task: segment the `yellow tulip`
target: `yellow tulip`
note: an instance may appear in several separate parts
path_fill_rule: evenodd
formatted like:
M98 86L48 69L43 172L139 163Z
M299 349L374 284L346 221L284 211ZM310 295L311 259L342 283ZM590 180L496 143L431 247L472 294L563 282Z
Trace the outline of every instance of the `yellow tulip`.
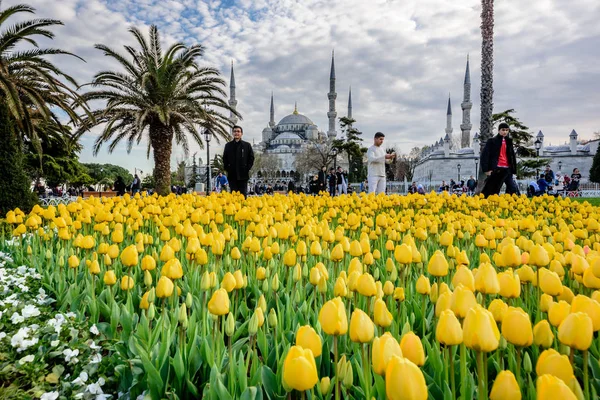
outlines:
M109 270L104 274L103 281L105 285L110 286L116 284L117 279L113 270Z
M322 253L322 248L320 242L316 241L313 241L311 244L310 250L310 254L314 256L320 256Z
M169 278L165 276L161 276L157 283L156 290L156 297L159 298L167 298L171 296L173 294L174 286L173 282Z
M376 337L373 342L372 349L372 364L374 372L379 375L384 375L389 362L394 355L401 357L403 356L400 346L396 339L388 331L380 337Z
M230 302L228 294L226 290L221 288L214 292L211 298L208 303L208 309L211 314L219 316L226 315L229 313L230 306Z
M374 320L375 324L381 327L385 328L390 326L393 320L392 314L388 310L385 302L381 299L377 299L375 303L374 310Z
M374 325L372 321L369 316L360 309L356 308L353 312L351 317L350 326L350 337L353 342L362 343L366 343L370 342L373 338L374 334Z
M521 264L521 252L518 246L510 244L502 248L501 252L502 262L504 266L512 268L517 267Z
M299 346L292 346L288 352L284 361L283 370L283 382L288 388L300 391L304 391L312 389L318 383L318 375L314 355L310 349L305 349Z
M100 269L99 262L96 260L92 260L88 268L89 272L93 275L97 275L100 273Z
M330 256L331 260L335 262L338 262L342 260L344 256L344 252L343 248L341 244L337 244L333 249Z
M404 288L400 287L399 288L395 288L393 298L394 296L394 300L401 301L401 302L405 300L405 295Z
M490 395L490 400L520 400L522 397L521 391L515 377L511 371L504 370L500 372L497 376L492 387Z
M142 270L146 270L150 271L155 269L156 267L156 262L154 258L150 255L145 255L142 259L141 266Z
M469 310L477 305L477 301L475 297L474 293L460 285L455 289L452 295L452 301L451 308L457 317L461 318L465 318Z
M540 300L539 304L540 308L540 311L544 312L548 312L551 306L554 302L553 297L550 295L546 294L542 294Z
M495 294L500 292L500 287L496 271L494 267L489 263L484 263L479 266L476 276L475 274L475 286L476 290L484 294Z
M556 399L567 400L577 400L577 398L571 390L561 379L549 374L545 374L537 377L537 400L552 400Z
M123 266L128 267L132 267L137 265L138 263L138 253L135 245L128 245L122 252L120 258L123 265Z
M539 285L541 290L546 294L553 296L557 296L562 292L563 288L562 284L559 277L556 273L550 271L544 268L542 268L539 273L540 279Z
M329 335L345 335L348 330L348 322L345 307L340 297L337 297L325 303L319 313L319 321L324 332Z
M403 356L418 366L424 365L425 361L425 355L422 343L420 338L412 332L407 332L402 338L400 344Z
M393 400L424 400L428 398L428 388L423 373L419 367L406 358L393 355L388 364L385 375L386 387L386 394L388 399Z
M497 275L500 286L499 294L503 297L508 298L517 298L520 296L521 290L520 280L518 274L513 273L513 271L509 269L509 270L502 272Z
M321 338L316 332L310 325L306 325L299 328L296 334L296 345L301 347L305 349L310 349L312 352L315 358L320 356L322 352L322 343Z
M475 291L475 284L474 277L471 270L467 267L461 264L456 270L452 279L452 284L455 288L460 284L471 291Z
M539 376L549 374L561 379L567 385L574 375L573 368L569 360L567 355L562 355L553 349L549 349L542 352L539 357L536 366L536 374Z
M600 303L586 296L582 295L576 295L571 304L571 313L584 312L589 316L592 321L593 327L594 332L600 330Z
M338 277L338 278L335 283L334 288L334 296L339 297L346 297L346 296L348 292L345 280L341 277Z
M478 305L469 309L464 320L463 329L463 340L466 347L477 351L488 352L496 350L499 344L500 334L493 316L490 312Z
M262 281L266 279L266 269L263 267L258 267L256 271L256 279L260 281Z
M499 299L494 299L488 307L488 311L490 311L494 317L494 320L498 323L502 323L507 312L509 307L503 300Z
M241 253L237 246L235 247L233 247L230 252L230 255L233 260L240 260L241 258Z
M357 291L364 296L368 297L375 296L377 292L377 290L373 276L368 273L364 273L358 278L357 285Z
M431 286L428 278L423 275L421 275L418 279L416 283L416 288L417 292L423 295L428 295L431 291Z
M132 289L134 285L134 281L131 277L127 276L123 276L121 279L121 290L126 291L130 290Z
M289 267L293 267L296 263L296 251L293 249L288 249L284 254L283 260L285 265Z
M571 310L571 305L565 301L561 300L561 301L551 304L548 311L548 318L550 322L554 327L558 327L566 317L570 314Z
M80 262L79 258L75 255L71 255L68 259L67 261L69 268L75 268L79 267L80 263Z
M439 320L436 329L436 340L444 345L449 346L461 344L463 340L463 334L461 325L455 315L451 310L448 309L441 312Z
M542 320L536 324L533 329L533 342L537 345L544 348L548 348L552 346L554 338L554 334L552 332L550 325L547 320Z
M310 283L314 286L318 286L317 285L321 278L321 274L319 269L315 267L314 267L310 269L309 279Z
M178 259L174 258L166 262L166 264L162 267L161 272L161 276L166 276L172 280L181 279L183 276L183 272L181 264Z
M140 309L148 310L150 304L148 300L148 297L150 293L150 291L146 291L143 295L139 305Z
M223 288L229 293L233 291L235 289L236 285L236 280L232 273L231 272L227 272L224 276L221 282L221 288Z
M428 273L433 276L442 277L447 275L449 266L448 262L441 251L437 250L432 256L429 261L428 266Z
M530 346L533 342L533 332L531 322L529 315L519 308L509 307L502 322L502 334L508 342L516 346L523 347Z
M396 260L396 261L402 264L410 264L412 261L412 251L410 247L406 244L404 242L403 244L396 246L395 250L394 251L394 256Z
M578 350L586 350L590 347L593 337L593 325L592 320L585 312L574 312L576 313L569 314L561 323L558 330L558 337L561 343Z

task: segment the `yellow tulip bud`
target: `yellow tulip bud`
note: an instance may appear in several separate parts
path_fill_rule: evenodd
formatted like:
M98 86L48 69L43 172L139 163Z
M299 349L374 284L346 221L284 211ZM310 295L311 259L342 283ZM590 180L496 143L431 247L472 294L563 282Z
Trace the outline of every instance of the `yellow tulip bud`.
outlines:
M134 285L134 281L131 277L127 276L123 276L121 279L121 290L125 291L130 290L132 289Z
M156 290L156 297L159 298L167 298L171 296L173 292L174 288L174 284L173 283L169 278L165 276L161 276L157 283Z
M529 315L519 308L509 307L509 308L502 322L502 334L508 342L516 346L523 347L530 346L533 342L533 332Z
M436 340L442 344L449 346L461 344L463 340L463 334L461 325L455 315L450 309L442 310L436 329Z
M538 377L537 382L537 400L551 400L555 399L568 400L577 400L577 398L570 388L562 380L550 374L546 374Z
M428 390L423 373L420 368L407 358L400 357L394 354L388 364L385 375L386 387L386 394L388 399L428 399Z
M442 277L447 275L449 266L447 261L445 257L441 251L437 250L432 256L429 261L428 266L428 273L433 276Z
M377 299L375 303L374 310L374 320L375 324L381 327L386 328L390 326L393 320L393 316L392 315L387 308L386 304L382 299Z
M299 328L296 334L296 345L300 346L305 349L310 349L315 357L319 357L322 352L322 342L320 337L310 325L306 325Z
M430 293L431 289L430 283L428 278L423 275L421 275L418 279L416 283L416 288L417 292L423 295L427 295Z
M388 332L386 332L380 337L376 337L373 342L372 349L372 364L374 372L379 375L384 375L387 367L393 355L400 357L403 357L400 346L396 339Z
M533 329L533 341L535 344L544 348L548 348L552 346L554 338L554 335L547 320L542 320L536 324Z
M500 336L496 323L492 314L477 304L474 308L469 309L464 320L463 329L463 340L466 347L477 351L488 352L494 351L498 348Z
M578 350L588 350L591 344L593 337L593 325L592 320L585 312L576 312L568 315L561 323L558 330L558 337L561 343Z
M373 338L374 334L374 325L372 321L369 316L360 309L357 308L353 311L350 323L350 337L352 341L360 343L366 343L370 342Z
M348 329L348 321L344 304L340 298L338 297L325 303L319 313L319 321L324 332L330 335L343 335L347 333Z
M505 370L500 372L497 376L492 387L490 395L490 400L520 400L522 397L520 388L513 373L510 371Z
M109 270L104 274L103 281L105 285L110 286L115 285L117 280L113 270Z
M299 346L292 346L289 351L284 361L283 370L283 380L288 387L300 391L304 391L312 389L318 381L318 377L314 355L310 349L304 349Z
M222 288L215 291L209 301L208 306L209 312L214 315L219 316L225 315L229 313L230 303L229 297L225 289Z
M542 352L539 357L536 366L536 374L539 376L550 374L562 380L566 383L568 383L574 375L573 368L569 360L567 355L562 355L553 349L549 349Z

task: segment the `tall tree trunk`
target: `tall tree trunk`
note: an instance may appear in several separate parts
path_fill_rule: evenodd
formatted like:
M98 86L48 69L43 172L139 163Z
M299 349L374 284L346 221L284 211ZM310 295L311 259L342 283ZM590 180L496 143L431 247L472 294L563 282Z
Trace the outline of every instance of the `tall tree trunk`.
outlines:
M170 162L172 147L173 133L166 127L160 123L153 123L150 127L150 137L154 158L154 170L155 190L160 195L167 196L171 191L171 181Z
M494 0L482 0L481 25L482 41L481 76L481 100L480 131L480 147L485 146L487 140L493 136L493 124L492 120L493 110L493 49L494 17ZM485 172L480 169L478 186L476 192L479 193L483 187L483 183L486 177Z

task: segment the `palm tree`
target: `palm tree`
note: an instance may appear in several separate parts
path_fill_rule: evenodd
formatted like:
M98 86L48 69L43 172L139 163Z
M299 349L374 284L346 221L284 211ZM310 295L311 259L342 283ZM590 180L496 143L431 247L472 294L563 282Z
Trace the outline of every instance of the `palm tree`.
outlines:
M493 124L492 120L493 110L493 55L494 11L494 0L482 0L481 26L482 38L481 82L481 113L480 132L482 145L492 136Z
M119 62L123 68L124 72L104 71L97 74L91 84L99 89L82 95L87 100L106 100L106 106L93 112L95 122L89 121L89 125L104 124L104 130L94 144L94 153L97 154L102 145L110 141L108 149L111 153L122 140L126 140L128 152L146 136L148 140L147 157L152 149L155 164L154 173L157 193L164 195L170 193L170 162L173 139L188 154L187 133L203 148L201 133L207 128L216 138L228 138L230 122L220 110L225 110L241 117L238 113L229 107L225 101L224 82L215 68L199 66L195 60L204 54L204 47L200 45L185 46L181 43L176 43L163 52L157 27L151 25L148 39L136 28L130 29L140 49L125 45L126 55L120 54L105 45L95 45L107 56ZM87 127L83 127L78 134L84 133Z
M482 42L481 77L481 100L480 131L480 146L484 146L488 139L492 137L493 125L492 119L493 111L493 47L494 17L494 0L482 0L481 24ZM481 162L480 165L480 170L478 174L481 178L478 182L476 193L480 193L483 187L485 179L484 171L481 170Z
M6 22L12 17L25 13L34 13L35 9L26 5L16 5L0 11L0 127L0 147L10 160L3 157L3 172L0 176L0 192L6 192L8 197L2 196L0 203L0 210L22 205L28 207L31 199L28 178L24 176L22 164L24 143L30 143L41 154L41 143L49 126L62 127L61 123L55 114L51 111L52 107L62 110L74 122L81 122L73 107L80 106L87 112L85 104L75 91L69 85L77 87L75 80L63 72L46 58L51 55L74 55L63 50L50 48L45 49L39 48L37 42L38 38L54 39L54 34L48 29L57 25L62 25L61 21L50 19L35 19L18 22L6 27Z

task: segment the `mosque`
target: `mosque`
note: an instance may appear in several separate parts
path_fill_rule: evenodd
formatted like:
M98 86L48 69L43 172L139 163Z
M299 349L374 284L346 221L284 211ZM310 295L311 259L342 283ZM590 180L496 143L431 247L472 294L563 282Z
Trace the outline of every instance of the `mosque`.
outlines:
M267 125L262 131L262 142L252 145L256 153L272 155L277 160L278 168L275 177L286 181L296 175L296 159L297 155L308 149L315 142L322 143L336 138L337 134L336 128L337 120L336 103L337 95L335 85L336 80L334 55L332 54L329 91L328 95L329 107L327 114L329 124L327 132L323 132L310 118L298 112L297 103L292 113L284 117L276 124L275 119L275 110L273 93L271 94L270 109L270 119ZM234 110L237 105L235 97L235 78L232 64L230 83L230 97L229 104ZM348 102L348 117L352 119L352 101L350 90ZM237 123L237 118L232 113L229 118L233 124ZM348 166L340 156L337 165ZM265 176L264 171L257 171L257 177ZM314 166L316 171L319 166Z

